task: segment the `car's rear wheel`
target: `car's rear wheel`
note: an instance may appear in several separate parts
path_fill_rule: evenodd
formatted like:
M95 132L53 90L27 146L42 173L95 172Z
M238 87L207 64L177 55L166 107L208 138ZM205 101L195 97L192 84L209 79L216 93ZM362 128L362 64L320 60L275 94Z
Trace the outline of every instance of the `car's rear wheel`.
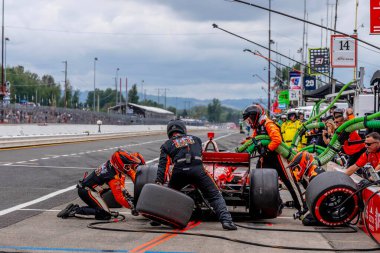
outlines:
M178 191L162 186L155 184L146 184L143 188L139 197L136 208L141 215L150 219L158 222L162 224L168 225L175 228L182 228L186 227L192 215L194 208L194 201L188 196Z
M331 172L325 172L319 175L314 179L310 183L306 190L306 203L313 216L321 223L328 226L339 226L344 224L355 218L359 210L359 198L355 193L357 189L357 186L353 180L347 175L343 173L330 171Z
M135 181L134 186L134 202L135 206L138 201L141 192L145 184L150 183L155 183L155 182L157 175L158 166L156 165L143 165L145 166L140 166L137 168Z
M249 208L250 216L255 219L266 219L275 218L279 215L281 208L281 201L279 191L278 178L278 174L276 170L272 169L260 169L251 169L250 178Z

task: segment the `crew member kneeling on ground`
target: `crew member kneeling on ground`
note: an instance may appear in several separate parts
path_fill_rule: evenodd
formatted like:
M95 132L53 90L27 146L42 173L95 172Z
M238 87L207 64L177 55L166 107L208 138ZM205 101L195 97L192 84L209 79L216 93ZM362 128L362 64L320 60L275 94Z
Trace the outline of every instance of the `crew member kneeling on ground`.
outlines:
M138 215L133 204L133 199L124 187L126 176L130 177L133 183L135 180L136 168L140 165L145 164L143 156L138 153L129 153L123 150L118 150L112 154L111 158L99 167L79 181L77 186L79 197L89 206L80 207L76 204L70 204L56 216L62 218L75 217L76 214L81 215L94 215L97 220L107 220L115 216L119 214L111 211L103 199L102 196L105 192L111 190L114 197L117 202L124 207L132 210L132 215Z
M185 185L192 184L200 190L215 212L222 224L222 227L227 230L236 230L237 228L233 222L230 214L227 209L226 204L214 181L208 173L204 169L201 157L202 155L202 142L197 136L187 135L186 127L183 121L179 120L171 120L167 126L167 134L169 139L161 147L156 183L160 184L164 184L168 171L169 165L173 163L174 165L168 186L176 190L181 190Z

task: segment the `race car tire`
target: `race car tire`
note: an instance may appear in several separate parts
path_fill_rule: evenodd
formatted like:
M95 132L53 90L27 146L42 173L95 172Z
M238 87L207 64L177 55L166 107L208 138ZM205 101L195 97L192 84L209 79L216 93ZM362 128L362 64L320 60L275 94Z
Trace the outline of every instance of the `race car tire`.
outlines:
M278 174L276 170L272 169L260 169L251 169L250 178L249 208L250 216L255 219L267 219L276 218L280 214L281 206L281 200L279 190L278 178Z
M138 201L141 192L145 184L150 183L155 183L155 182L157 175L158 166L156 165L145 165L143 166L139 166L137 169L135 178L134 189L134 202L135 206Z
M314 218L321 223L327 226L339 226L345 224L355 218L359 210L359 198L355 193L357 189L357 186L353 180L347 175L341 172L329 171L330 172L325 172L315 177L310 183L306 190L306 203Z
M139 213L145 217L158 222L162 224L168 225L175 228L182 228L186 227L192 215L194 208L194 203L193 199L186 195L178 191L160 185L154 184L146 184L143 188L140 195L136 208Z
M101 196L109 208L121 208L122 206L115 200L114 195L113 195L111 190L109 190L103 194L101 195L103 196Z

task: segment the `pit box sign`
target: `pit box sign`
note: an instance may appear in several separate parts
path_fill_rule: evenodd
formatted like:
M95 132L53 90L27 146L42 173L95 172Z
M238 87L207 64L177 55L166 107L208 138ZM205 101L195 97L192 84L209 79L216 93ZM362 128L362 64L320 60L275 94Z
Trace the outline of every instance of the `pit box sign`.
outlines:
M302 89L301 84L301 76L300 72L294 71L290 71L289 74L290 81L289 84L290 84L289 86L290 90L300 90Z
M336 68L352 68L356 67L357 59L357 44L356 35L349 36L343 35L331 35L331 67Z
M310 48L309 51L309 75L319 75L322 73L329 73L330 71L330 52L329 48Z
M376 35L380 34L380 1L378 0L370 0L370 34L375 35Z
M311 91L316 89L316 77L314 76L306 76L305 74L303 82L303 86L305 90Z

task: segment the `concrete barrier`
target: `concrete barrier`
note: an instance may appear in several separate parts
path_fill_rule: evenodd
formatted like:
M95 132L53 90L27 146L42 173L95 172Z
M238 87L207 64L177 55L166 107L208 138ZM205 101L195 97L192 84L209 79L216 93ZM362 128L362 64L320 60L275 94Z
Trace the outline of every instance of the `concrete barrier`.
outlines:
M29 124L31 125L0 125L0 149L23 147L30 146L55 144L62 143L79 142L97 140L121 138L145 135L153 135L166 133L166 125L107 125L101 126L101 132L98 132L98 126L90 125L75 125L59 124L37 125ZM204 130L208 128L202 127L196 127L190 126L189 131Z

